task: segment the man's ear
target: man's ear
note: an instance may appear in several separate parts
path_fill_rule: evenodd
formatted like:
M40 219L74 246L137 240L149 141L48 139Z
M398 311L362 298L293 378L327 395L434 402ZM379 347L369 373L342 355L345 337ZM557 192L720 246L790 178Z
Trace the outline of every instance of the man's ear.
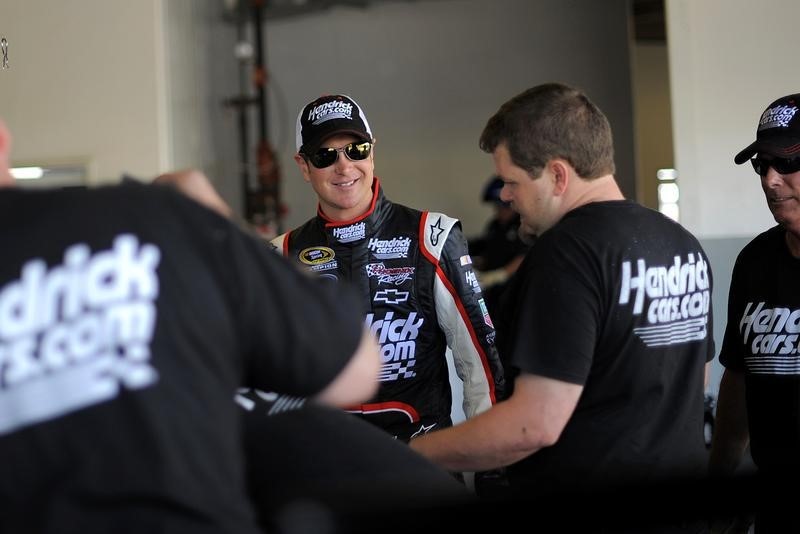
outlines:
M11 136L10 132L7 127L5 123L0 118L0 160L8 162L10 157Z
M0 118L0 185L9 185L14 183L14 180L10 173L11 134L4 122Z
M551 160L551 170L554 181L554 187L553 191L556 196L560 196L564 194L569 184L571 167L564 161L559 159Z
M303 176L304 181L310 182L310 173L309 164L303 156L298 153L294 155L294 159L296 163L300 169Z

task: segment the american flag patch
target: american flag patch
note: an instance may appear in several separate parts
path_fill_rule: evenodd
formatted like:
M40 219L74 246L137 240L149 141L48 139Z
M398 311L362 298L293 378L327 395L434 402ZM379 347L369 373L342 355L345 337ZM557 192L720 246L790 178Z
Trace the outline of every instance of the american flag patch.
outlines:
M471 256L469 255L464 255L460 257L460 266L464 266L472 264Z
M494 328L488 309L483 298L477 300L483 315L484 323L492 328Z

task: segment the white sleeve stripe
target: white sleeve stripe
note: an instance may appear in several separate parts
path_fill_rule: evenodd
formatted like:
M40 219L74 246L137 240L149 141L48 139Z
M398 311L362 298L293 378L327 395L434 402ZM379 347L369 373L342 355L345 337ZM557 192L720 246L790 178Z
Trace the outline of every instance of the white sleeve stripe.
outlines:
M453 360L456 371L464 386L463 404L464 414L469 418L488 409L492 404L492 383L489 379L488 363L481 347L477 342L472 326L458 302L451 285L437 264L437 275L434 285L437 318L453 354Z
M443 249L451 230L458 220L438 212L424 212L420 221L420 246L426 256L434 258L437 262L441 256Z

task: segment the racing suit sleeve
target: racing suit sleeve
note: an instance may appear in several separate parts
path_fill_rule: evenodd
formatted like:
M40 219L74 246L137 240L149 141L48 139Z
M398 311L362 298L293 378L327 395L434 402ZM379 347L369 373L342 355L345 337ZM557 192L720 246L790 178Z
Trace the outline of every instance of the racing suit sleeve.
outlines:
M420 225L420 242L423 253L436 265L436 274L434 282L435 303L438 322L446 337L448 345L452 352L456 372L463 383L463 407L465 415L469 418L486 410L503 396L505 385L503 369L495 345L495 330L481 292L459 221L440 213L425 212L422 217Z

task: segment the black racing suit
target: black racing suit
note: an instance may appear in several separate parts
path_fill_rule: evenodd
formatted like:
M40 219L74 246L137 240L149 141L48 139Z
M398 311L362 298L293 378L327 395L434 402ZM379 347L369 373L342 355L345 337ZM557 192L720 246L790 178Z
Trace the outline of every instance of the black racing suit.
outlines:
M504 386L504 373L494 345L495 331L484 301L458 221L441 213L423 212L390 202L384 197L379 181L375 178L371 209L363 216L342 223L329 221L318 209L318 215L296 229L275 238L272 242L291 260L322 277L353 284L360 292L367 323L381 345L382 367L378 395L369 402L349 409L400 439L408 441L415 435L451 425L452 398L446 355L447 347L451 349L456 372L463 382L464 414L469 418L487 409L501 397Z

